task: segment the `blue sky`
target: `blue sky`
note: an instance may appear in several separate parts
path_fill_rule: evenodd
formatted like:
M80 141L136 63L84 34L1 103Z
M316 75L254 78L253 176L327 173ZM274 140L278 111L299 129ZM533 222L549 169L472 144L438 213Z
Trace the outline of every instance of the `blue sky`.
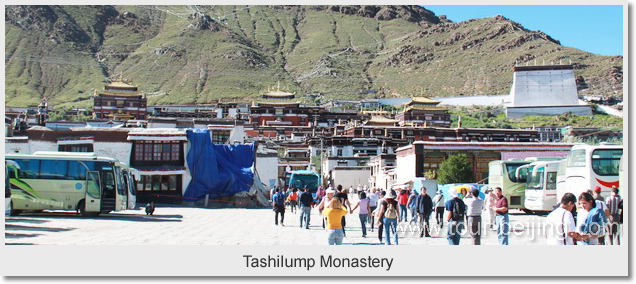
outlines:
M421 5L427 9L434 12L437 16L444 15L455 23L475 18L482 18L495 16L499 14L511 20L519 23L527 29L532 30L539 30L560 41L562 45L601 55L623 55L623 6L618 5L482 5Z

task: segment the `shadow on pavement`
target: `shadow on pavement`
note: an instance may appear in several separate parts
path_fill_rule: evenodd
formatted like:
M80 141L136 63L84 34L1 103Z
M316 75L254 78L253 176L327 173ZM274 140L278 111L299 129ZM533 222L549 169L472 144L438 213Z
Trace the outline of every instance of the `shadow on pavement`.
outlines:
M30 226L12 225L5 225L5 231L9 230L24 231L40 231L53 232L57 232L70 231L75 229L57 228L37 227Z
M5 239L10 239L25 238L36 237L42 235L40 234L22 234L6 233L5 231Z
M40 224L45 223L50 221L44 220L32 219L22 218L18 218L8 217L6 218L5 219L5 224L8 223L25 223Z
M120 221L143 222L181 222L184 216L179 214L171 215L164 215L158 214L150 215L117 213L111 214L101 214L95 217L83 217L74 212L44 212L42 213L24 213L29 215L29 217L34 218L40 217L50 219L67 219L90 220L101 220ZM32 220L26 222L37 222L37 219L28 219L14 218L13 223L18 223L24 220ZM50 222L45 220L41 220L41 222Z

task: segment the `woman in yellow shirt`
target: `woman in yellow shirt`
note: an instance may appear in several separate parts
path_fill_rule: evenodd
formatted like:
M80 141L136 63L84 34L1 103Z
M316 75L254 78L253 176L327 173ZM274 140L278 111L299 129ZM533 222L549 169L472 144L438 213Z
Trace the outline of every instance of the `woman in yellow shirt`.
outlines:
M324 209L322 213L327 219L327 237L329 245L341 245L344 237L344 234L341 221L343 216L347 215L347 210L343 208L342 204L339 198L332 198L328 206Z

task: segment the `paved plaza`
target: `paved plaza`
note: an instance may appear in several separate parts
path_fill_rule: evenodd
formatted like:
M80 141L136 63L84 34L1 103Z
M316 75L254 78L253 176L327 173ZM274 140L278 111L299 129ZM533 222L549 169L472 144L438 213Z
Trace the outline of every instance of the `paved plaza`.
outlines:
M81 217L72 211L60 211L37 213L24 213L18 216L5 216L5 244L64 245L326 245L326 234L322 226L322 220L317 209L312 209L309 229L299 228L299 212L286 211L284 226L274 226L274 212L270 209L250 209L228 208L221 209L180 207L158 207L152 216L145 215L143 208L105 214L92 218ZM524 214L511 209L511 224L510 245L542 245L546 243L542 229L545 217ZM432 227L432 238L420 238L417 226L410 226L405 221L399 224L400 236L399 245L448 245L446 237L446 225L442 228ZM377 229L367 233L367 237L363 239L357 211L346 216L347 228L343 245L380 245L377 235ZM496 230L483 230L482 245L497 245ZM470 245L470 238L467 234L461 238L460 245Z

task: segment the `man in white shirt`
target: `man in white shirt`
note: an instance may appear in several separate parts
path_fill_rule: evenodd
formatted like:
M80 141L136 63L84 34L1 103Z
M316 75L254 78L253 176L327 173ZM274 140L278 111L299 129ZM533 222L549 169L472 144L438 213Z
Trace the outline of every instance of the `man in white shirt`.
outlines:
M565 193L561 200L560 206L549 214L546 219L546 223L547 245L574 245L573 239L577 234L574 219L570 211L576 206L576 197L571 193Z
M463 200L465 204L467 209L466 213L467 219L467 226L472 240L474 245L480 245L481 235L481 226L482 220L481 215L484 205L483 199L479 198L479 190L476 188L472 188L468 197Z

